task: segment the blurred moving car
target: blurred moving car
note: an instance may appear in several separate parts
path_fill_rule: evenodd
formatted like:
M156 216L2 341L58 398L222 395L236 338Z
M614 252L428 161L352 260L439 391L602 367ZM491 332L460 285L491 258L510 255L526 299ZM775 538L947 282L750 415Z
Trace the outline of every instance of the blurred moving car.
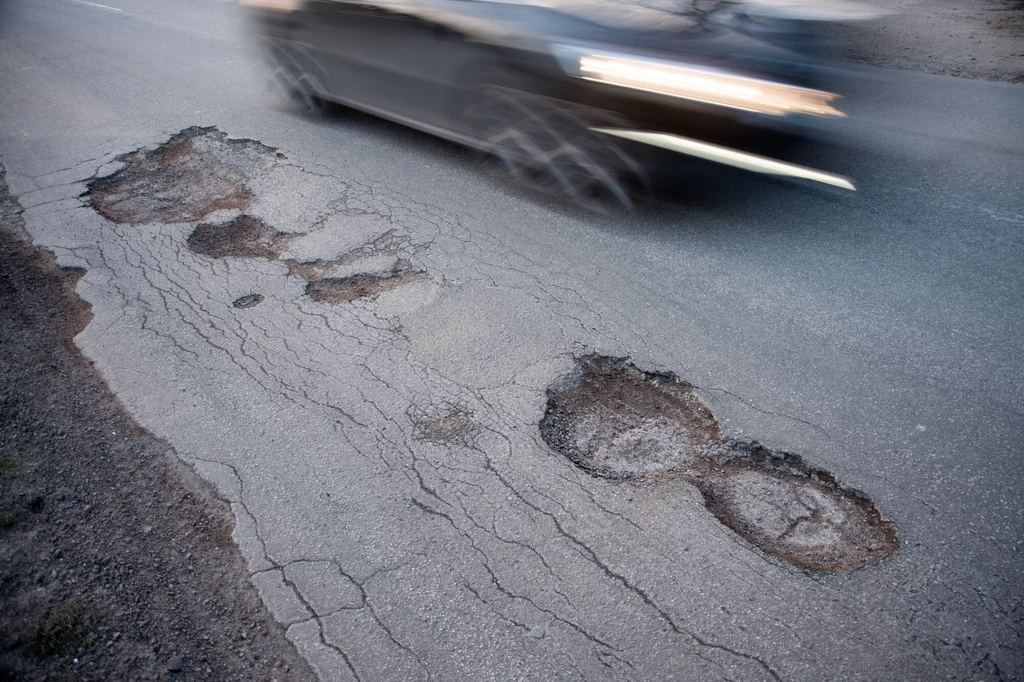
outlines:
M344 104L493 154L525 185L593 207L611 202L630 206L635 189L644 185L651 163L647 150L660 149L758 172L800 178L854 190L848 179L763 155L764 148L780 153L808 119L843 117L816 64L817 27L821 22L873 17L872 7L850 0L665 0L659 5L599 0L240 0L273 63L278 81L290 95L313 107L324 100Z

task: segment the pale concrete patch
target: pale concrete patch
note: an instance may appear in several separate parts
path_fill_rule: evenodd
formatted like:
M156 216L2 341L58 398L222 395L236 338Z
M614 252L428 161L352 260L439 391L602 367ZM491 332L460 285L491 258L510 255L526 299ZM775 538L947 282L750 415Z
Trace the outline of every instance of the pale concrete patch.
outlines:
M382 235L392 227L388 221L380 216L372 213L347 214L343 213L330 216L319 226L314 226L309 232L289 243L288 247L282 252L282 258L296 260L302 262L331 261Z

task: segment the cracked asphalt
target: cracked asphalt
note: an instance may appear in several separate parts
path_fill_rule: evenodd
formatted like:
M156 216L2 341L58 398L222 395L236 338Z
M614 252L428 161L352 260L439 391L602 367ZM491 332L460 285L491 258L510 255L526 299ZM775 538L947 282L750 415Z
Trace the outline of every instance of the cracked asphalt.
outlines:
M310 118L275 101L230 3L209 0L9 1L0 7L0 157L34 243L54 252L61 265L86 269L77 289L95 316L76 341L138 423L164 441L227 501L236 516L235 538L263 601L322 680L821 680L1009 680L1024 677L1021 442L1024 405L1024 238L1022 87L866 69L849 72L848 119L805 159L856 178L858 194L722 173L629 216L597 218L524 195L476 164L472 152L351 111ZM591 477L545 443L539 430L549 390L586 354L626 358L648 372L670 372L688 382L728 434L793 454L869 497L896 527L901 548L882 562L835 574L810 573L764 553L718 521L693 483L678 478L653 485ZM196 125L257 142L276 151L226 187L233 200L112 223L84 196L89 183L122 169L118 157L158 146ZM196 231L238 224L242 209L264 245L260 255L189 248ZM335 283L316 296L309 286Z

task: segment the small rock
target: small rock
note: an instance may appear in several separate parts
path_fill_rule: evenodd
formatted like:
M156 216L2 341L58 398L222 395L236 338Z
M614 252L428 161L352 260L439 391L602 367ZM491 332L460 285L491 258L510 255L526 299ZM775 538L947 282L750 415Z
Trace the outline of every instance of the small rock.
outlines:
M536 626L530 630L529 635L530 637L538 640L542 640L546 637L547 631L545 627L541 626Z
M168 671L173 672L181 672L184 666L183 661L180 657L171 657L167 662L166 667Z

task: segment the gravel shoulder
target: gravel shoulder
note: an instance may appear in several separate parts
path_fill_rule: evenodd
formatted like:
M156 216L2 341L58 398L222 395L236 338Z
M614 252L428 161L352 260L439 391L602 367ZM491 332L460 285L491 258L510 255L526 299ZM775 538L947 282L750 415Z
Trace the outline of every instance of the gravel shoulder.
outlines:
M270 680L303 682L316 679L264 607L248 576L243 558L232 540L232 511L166 445L137 426L73 343L73 336L91 320L90 309L73 291L82 271L61 269L50 253L29 245L16 200L12 198L0 171L0 680Z

